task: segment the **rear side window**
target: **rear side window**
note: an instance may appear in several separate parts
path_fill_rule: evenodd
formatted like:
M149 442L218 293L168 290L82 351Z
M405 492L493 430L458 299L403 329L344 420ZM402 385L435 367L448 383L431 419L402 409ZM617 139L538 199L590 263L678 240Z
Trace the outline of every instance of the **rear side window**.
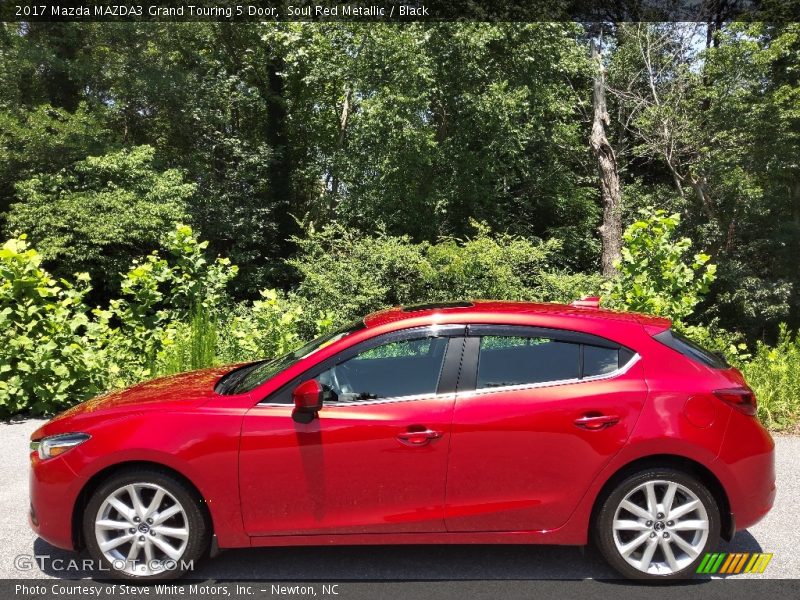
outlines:
M478 361L476 388L481 389L572 380L611 374L626 364L635 356L632 351L623 347L599 346L536 336L486 335L481 337Z
M729 368L729 365L723 356L714 353L701 347L681 334L672 330L666 330L653 336L654 339L685 356L706 366L717 369L724 369Z
M607 374L617 370L619 366L619 349L584 345L584 363L583 376L593 376Z
M481 340L478 366L477 389L574 379L580 376L580 345L538 337L484 336Z

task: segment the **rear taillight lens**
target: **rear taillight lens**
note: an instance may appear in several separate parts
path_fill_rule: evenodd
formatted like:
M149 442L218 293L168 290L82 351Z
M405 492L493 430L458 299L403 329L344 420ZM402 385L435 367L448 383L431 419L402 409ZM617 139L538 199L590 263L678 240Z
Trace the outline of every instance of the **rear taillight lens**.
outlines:
M737 410L747 415L752 416L756 415L757 409L757 403L755 395L752 390L745 388L732 388L728 389L715 390L714 395Z

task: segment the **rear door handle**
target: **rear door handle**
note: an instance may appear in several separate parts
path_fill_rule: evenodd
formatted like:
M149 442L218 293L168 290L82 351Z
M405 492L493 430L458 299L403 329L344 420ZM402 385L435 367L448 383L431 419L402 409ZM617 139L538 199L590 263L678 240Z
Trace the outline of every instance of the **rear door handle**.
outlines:
M423 446L436 439L442 436L441 432L428 429L423 430L407 431L397 434L397 439L402 443L409 446Z
M614 415L584 415L574 421L575 425L581 428L589 430L597 430L614 425L620 420L618 416Z

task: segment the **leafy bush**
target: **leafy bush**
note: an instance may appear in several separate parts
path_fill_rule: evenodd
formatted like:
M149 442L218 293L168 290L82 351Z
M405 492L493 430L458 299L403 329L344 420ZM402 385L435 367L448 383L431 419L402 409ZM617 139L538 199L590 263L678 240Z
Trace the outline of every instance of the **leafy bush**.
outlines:
M778 342L773 348L759 341L751 361L741 364L741 369L749 384L755 392L758 402L759 417L766 426L774 430L797 430L800 419L800 333L791 334L785 324L781 324Z
M210 261L206 257L207 242L199 242L190 227L180 224L164 238L163 244L167 249L169 257L163 258L156 251L141 261L135 261L133 266L125 275L121 284L123 298L110 301L110 311L99 311L98 315L117 324L106 328L106 344L120 374L119 385L148 378L159 372L157 365L159 354L165 347L177 344L171 355L168 350L162 361L172 365L167 372L185 365L196 368L213 364L214 360L212 337L213 323L218 317L225 298L224 291L227 284L239 271L226 257ZM189 343L188 355L185 347Z
M689 316L708 289L709 284L715 279L716 265L708 264L710 256L701 252L687 257L691 247L691 240L684 238L675 239L674 235L680 221L679 214L668 215L663 210L641 209L641 218L626 229L623 236L622 258L616 265L619 275L605 284L604 289L608 294L612 305L643 313L666 316L679 322Z
M67 407L103 390L106 380L105 355L97 343L98 336L97 325L88 318L84 298L89 289L88 274L78 275L76 287L65 281L56 282L48 272L41 268L42 256L27 245L24 235L6 242L0 251L0 416L6 417L25 410L33 414L43 414Z
M442 300L489 298L542 301L569 301L599 288L600 277L567 273L555 266L553 257L560 246L558 241L539 242L505 234L493 235L485 225L473 223L477 233L467 239L442 238L435 243L414 243L406 236L392 236L380 231L375 236L365 236L337 225L328 226L319 231L309 230L305 237L294 239L300 250L299 255L288 262L298 270L301 280L296 293L310 314L329 314L338 325L359 318L366 313L388 306Z
M250 305L244 304L237 305L220 325L219 355L222 362L231 363L279 356L295 348L302 340L299 331L303 310L297 303L292 301L279 291L270 289L260 292L261 298Z

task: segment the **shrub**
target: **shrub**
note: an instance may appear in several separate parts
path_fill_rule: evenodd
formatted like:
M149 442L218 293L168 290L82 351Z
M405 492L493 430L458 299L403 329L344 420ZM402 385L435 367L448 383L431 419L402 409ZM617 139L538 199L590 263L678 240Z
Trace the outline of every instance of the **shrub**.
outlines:
M299 332L303 310L298 304L279 291L268 289L261 292L261 299L253 302L252 305L239 304L225 318L220 327L218 353L222 363L231 363L275 357L282 355L298 346L302 340Z
M766 426L774 430L796 430L800 419L800 333L791 334L783 323L780 327L779 340L774 348L758 341L752 360L741 365L743 374L755 392L758 400L759 417Z
M561 244L556 240L541 242L504 234L493 235L485 225L473 223L477 233L467 239L440 238L436 243L413 243L407 236L391 236L380 231L373 236L366 236L336 225L328 226L319 231L308 230L306 237L294 239L300 250L297 257L288 261L301 274L297 294L309 314L328 314L338 326L386 306L432 301L485 298L544 301L567 301L599 289L599 277L566 273L554 264L554 257Z
M121 376L115 384L122 385L145 379L159 373L163 367L168 373L187 365L192 369L214 364L213 341L216 335L214 321L218 319L225 297L224 290L229 280L236 275L237 269L226 257L210 261L204 256L208 243L198 241L190 227L180 224L165 237L163 244L167 248L168 258L162 258L157 251L140 261L134 261L134 265L124 276L121 285L123 298L110 301L110 311L97 314L117 324L107 329L105 342Z
M76 287L63 280L57 283L41 266L42 258L21 236L7 241L0 251L0 376L0 416L6 417L24 410L36 415L54 412L90 397L104 389L107 375L105 355L98 343L98 325L89 319L83 298L89 290L89 277L85 274L78 275Z
M687 237L675 239L674 235L681 218L678 214L668 215L663 210L641 209L641 218L626 229L623 236L622 259L615 264L620 274L605 284L604 288L613 306L644 313L665 316L680 322L690 315L708 289L709 284L715 279L716 265L707 264L711 257L700 252L688 257L692 243Z

